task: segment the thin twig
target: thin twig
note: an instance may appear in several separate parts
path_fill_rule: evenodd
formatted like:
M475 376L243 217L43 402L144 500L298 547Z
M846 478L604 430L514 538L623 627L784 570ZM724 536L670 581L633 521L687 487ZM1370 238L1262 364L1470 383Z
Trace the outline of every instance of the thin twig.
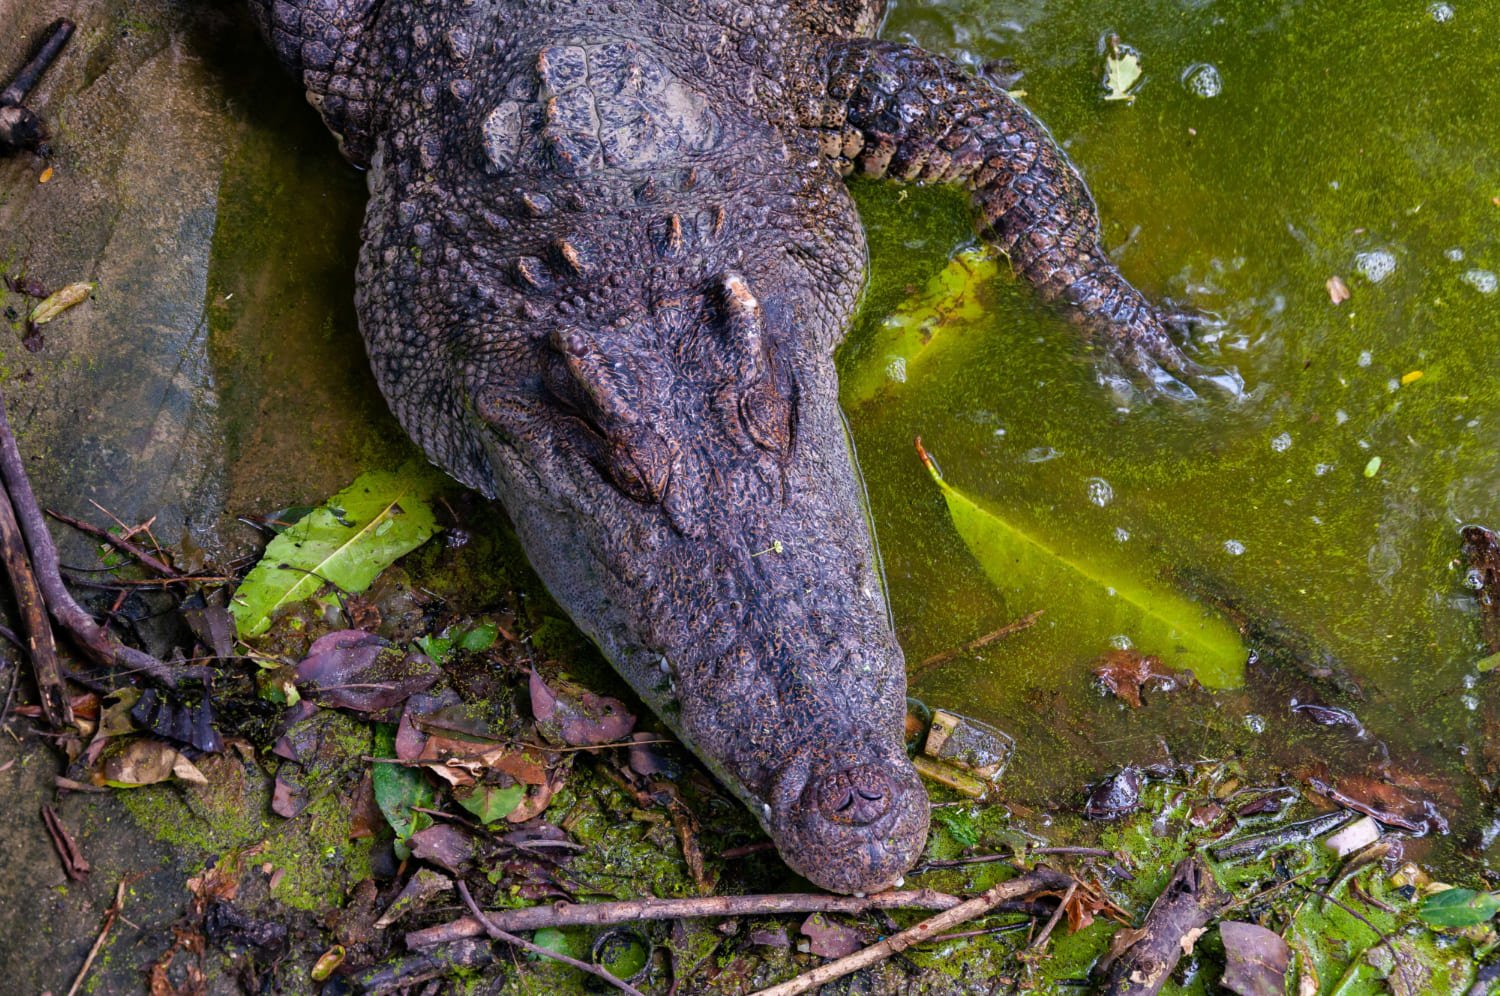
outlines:
M130 539L114 534L103 528L48 508L46 514L56 520L107 543L122 553L134 559L143 566L164 577L176 578L181 577L182 573Z
M1115 852L1100 848L1072 846L1057 846L1055 847L1026 848L1024 854L1014 851L1002 852L927 862L920 867L917 871L965 866L1022 859L1027 855L1065 855L1091 857L1113 857Z
M563 963L594 976L632 996L644 996L627 982L618 978L600 966L578 960L566 955L542 947L494 926L476 903L463 880L457 879L455 885L465 904L484 927L488 936L537 955Z
M55 729L65 729L76 725L57 659L56 648L44 598L33 570L24 539L11 502L5 495L0 494L0 550L27 636L27 648L45 719Z
M1064 913L1067 905L1075 894L1079 883L1075 880L1068 886L1059 903L1040 934L1030 947L1034 951L1041 951Z
M910 669L910 675L919 675L925 671L945 663L963 654L978 650L1002 638L1028 629L1036 623L1046 610L1038 609L993 631L967 643L931 656L918 663Z
M4 396L0 393L0 474L22 532L45 604L55 620L71 634L90 658L102 666L118 666L148 674L166 686L176 685L173 673L167 665L144 652L127 647L95 621L73 598L64 585L59 571L57 550L31 486L16 440L6 417Z
M76 996L86 977L93 963L99 954L110 931L122 912L125 895L126 884L123 878L117 888L114 903L106 910L100 931L73 983L66 996Z
M1072 877L1046 868L1038 869L999 884L976 897L926 919L908 929L844 958L836 960L786 982L760 991L753 996L795 996L887 959L956 925L983 915L1002 902L1037 891L1060 888L1077 883Z
M881 892L863 898L811 893L668 899L653 898L593 904L556 903L544 906L492 911L488 915L492 924L509 931L528 931L547 927L600 926L647 921L819 912L859 914L870 910L908 908L936 910L949 910L962 902L959 898L930 889ZM464 918L406 934L408 948L420 948L481 934L483 929L476 918Z

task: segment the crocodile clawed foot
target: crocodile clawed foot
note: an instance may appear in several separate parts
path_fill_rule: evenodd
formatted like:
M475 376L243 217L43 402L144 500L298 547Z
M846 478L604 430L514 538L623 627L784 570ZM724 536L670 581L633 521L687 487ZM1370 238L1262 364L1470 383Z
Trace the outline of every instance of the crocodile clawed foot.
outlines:
M1167 328L1178 333L1178 337L1190 341L1194 330L1205 326L1220 327L1224 322L1215 316L1182 312L1160 314L1152 334L1121 341L1113 352L1125 370L1126 378L1137 388L1150 395L1162 396L1174 401L1189 402L1198 400L1203 387L1211 388L1213 392L1235 400L1244 394L1244 380L1236 368L1207 366L1189 357L1175 338L1167 334Z

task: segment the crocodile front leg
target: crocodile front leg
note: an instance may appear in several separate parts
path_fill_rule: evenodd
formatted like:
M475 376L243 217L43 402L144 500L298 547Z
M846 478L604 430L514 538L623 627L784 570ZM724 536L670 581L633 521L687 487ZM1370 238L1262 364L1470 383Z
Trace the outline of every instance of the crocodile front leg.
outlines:
M250 0L250 10L261 31L287 69L302 80L309 102L318 110L327 126L335 134L346 157L357 165L367 166L372 151L381 82L373 64L370 37L382 0Z
M1107 343L1116 356L1170 396L1193 397L1192 389L1172 375L1200 372L1171 339L1165 315L1122 276L1101 246L1097 211L1088 189L1072 163L1035 117L996 85L970 75L951 62L912 46L860 39L835 46L825 64L829 101L821 121L823 149L846 174L856 171L905 181L962 183L971 189L983 236L1005 250L1016 273L1035 285L1044 300L1057 303L1087 337Z

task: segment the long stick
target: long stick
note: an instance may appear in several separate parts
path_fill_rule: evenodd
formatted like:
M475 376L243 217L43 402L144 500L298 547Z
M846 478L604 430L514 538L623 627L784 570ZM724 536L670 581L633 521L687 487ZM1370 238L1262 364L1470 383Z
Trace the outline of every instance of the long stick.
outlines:
M53 635L44 600L31 567L24 540L11 503L4 494L0 494L0 553L20 612L28 650L44 716L53 729L64 729L74 726L75 720L59 668Z
M523 949L539 956L561 962L598 978L632 996L644 996L627 982L618 978L603 968L542 947L494 926L480 909L470 893L465 882L461 879L456 882L456 886L464 902L484 926L487 934L492 938Z
M877 893L863 898L825 894L785 894L674 899L649 899L591 904L556 903L552 905L492 911L486 915L491 924L508 931L526 931L549 927L598 926L647 921L794 913L829 912L856 914L875 909L911 908L944 910L959 906L961 899L929 889ZM405 938L408 948L417 949L483 934L483 928L475 917L467 917L408 933Z
M74 24L66 19L58 19L48 29L47 36L35 55L0 93L0 106L18 105L24 102L41 77L56 59L74 32Z
M795 996L889 958L956 925L983 915L1002 902L1041 890L1066 888L1076 883L1071 876L1045 868L1038 869L999 884L976 897L929 918L908 929L844 958L836 960L786 982L757 992L753 996Z
M146 674L169 686L176 685L170 668L152 656L121 644L108 630L102 628L71 596L62 582L56 548L30 484L19 449L6 417L4 397L0 393L0 473L30 554L30 558L44 602L55 620L74 637L90 658L100 665L115 666Z
M110 931L122 912L125 896L126 883L123 879L118 885L114 903L106 910L100 931L81 968L68 991L67 996L76 996L94 962L99 954Z

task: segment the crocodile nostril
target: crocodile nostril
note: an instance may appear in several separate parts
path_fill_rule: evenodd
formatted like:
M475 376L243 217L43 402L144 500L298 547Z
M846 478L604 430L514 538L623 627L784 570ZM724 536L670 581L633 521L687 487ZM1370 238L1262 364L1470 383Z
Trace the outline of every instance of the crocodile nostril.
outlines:
M825 818L833 822L851 825L866 825L880 818L889 809L894 792L889 777L879 766L864 765L835 772L824 777L815 788L818 809Z

